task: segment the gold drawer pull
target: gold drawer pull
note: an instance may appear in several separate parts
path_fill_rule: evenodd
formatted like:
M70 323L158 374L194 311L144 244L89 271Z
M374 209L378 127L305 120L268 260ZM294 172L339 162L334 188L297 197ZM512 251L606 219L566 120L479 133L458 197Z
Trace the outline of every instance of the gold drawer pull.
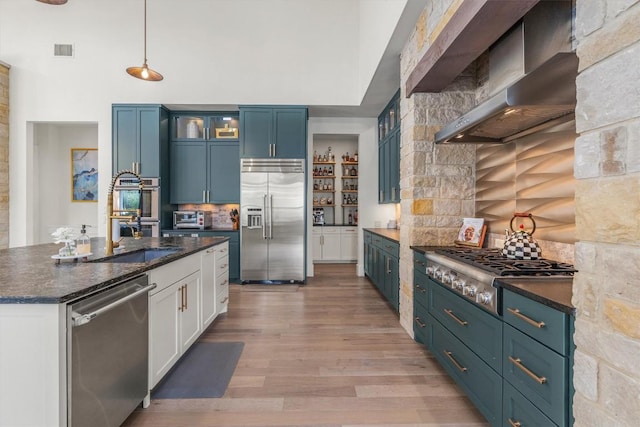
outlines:
M415 320L418 325L422 328L426 327L426 324L425 324L421 322L419 317L415 317Z
M462 326L467 326L468 322L460 319L454 314L453 314L452 310L447 309L443 309L445 313L449 315L452 318L458 323Z
M514 315L522 320L523 320L533 326L539 328L544 328L546 324L542 321L539 322L532 319L522 314L519 309L508 308L507 310Z
M422 293L426 293L426 289L422 288L419 284L416 284L415 287L418 291Z
M226 298L221 302L223 304L227 302L229 298L228 297L224 297Z
M513 427L521 427L521 423L518 421L513 421L510 417L508 420L509 424Z
M514 364L520 369L533 379L540 384L543 384L547 382L547 379L544 377L540 377L534 374L533 372L523 365L521 359L517 358L513 358L512 356L509 356L509 360Z
M455 366L458 369L462 372L466 372L467 370L467 368L459 364L454 358L451 351L443 350L443 352L450 360Z

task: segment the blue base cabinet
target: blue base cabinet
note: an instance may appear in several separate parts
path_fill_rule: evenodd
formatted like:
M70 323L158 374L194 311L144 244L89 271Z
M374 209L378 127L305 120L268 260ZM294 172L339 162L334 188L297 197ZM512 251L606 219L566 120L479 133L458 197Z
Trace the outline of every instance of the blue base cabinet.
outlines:
M396 312L399 312L399 243L386 238L366 230L363 231L364 243L364 252L365 274L394 308Z
M504 288L502 290L502 316L496 316L478 307L426 275L427 260L423 253L414 250L414 337L416 341L427 346L442 366L463 390L493 427L527 426L544 427L569 427L573 426L572 401L574 392L572 382L574 320L572 316Z
M510 410L504 415L514 422L518 422L522 425L529 425L524 421L540 412L560 427L567 427L573 425L571 405L573 394L572 378L571 374L573 365L573 317L511 291L503 289L503 314L505 325L503 338L504 344L503 378L516 391L509 396L516 402L521 401L519 406L514 404L504 410ZM535 421L543 425L544 418L537 417ZM531 406L538 411L532 411Z
M245 158L269 158L292 159L306 159L307 147L307 125L308 113L306 107L292 106L280 106L276 107L266 106L240 106L240 157Z

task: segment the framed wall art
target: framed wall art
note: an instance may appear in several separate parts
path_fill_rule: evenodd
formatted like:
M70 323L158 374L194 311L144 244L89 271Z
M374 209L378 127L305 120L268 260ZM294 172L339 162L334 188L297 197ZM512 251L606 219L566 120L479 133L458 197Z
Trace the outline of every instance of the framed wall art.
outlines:
M71 148L71 154L72 202L98 202L98 150L93 148Z

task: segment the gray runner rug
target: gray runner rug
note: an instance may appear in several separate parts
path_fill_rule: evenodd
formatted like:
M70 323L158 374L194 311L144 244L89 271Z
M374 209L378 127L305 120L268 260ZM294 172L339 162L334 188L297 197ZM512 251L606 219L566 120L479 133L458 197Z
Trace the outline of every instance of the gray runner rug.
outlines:
M244 346L244 342L196 342L150 394L152 399L208 398L217 398L223 396L234 372Z

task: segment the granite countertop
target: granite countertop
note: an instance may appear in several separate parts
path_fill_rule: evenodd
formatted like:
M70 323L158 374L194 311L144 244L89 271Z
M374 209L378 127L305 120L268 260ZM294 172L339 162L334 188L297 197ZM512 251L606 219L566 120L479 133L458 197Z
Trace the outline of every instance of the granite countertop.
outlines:
M389 239L399 243L400 241L400 229L377 228L364 228L365 231L368 231L378 235Z
M229 240L229 237L170 237L160 238L147 237L140 239L124 238L121 243L123 247L118 254L124 254L146 248L180 248L178 252L151 261L139 263L119 263L62 261L58 264L50 257L57 254L62 245L51 243L0 250L0 304L55 304L69 302L119 282L129 279L149 270L207 248ZM105 238L91 238L91 254L88 261L104 258Z
M572 298L573 278L559 278L547 277L543 278L527 277L520 277L518 278L498 278L495 282L497 286L507 289L550 307L575 317L575 308L571 302Z

